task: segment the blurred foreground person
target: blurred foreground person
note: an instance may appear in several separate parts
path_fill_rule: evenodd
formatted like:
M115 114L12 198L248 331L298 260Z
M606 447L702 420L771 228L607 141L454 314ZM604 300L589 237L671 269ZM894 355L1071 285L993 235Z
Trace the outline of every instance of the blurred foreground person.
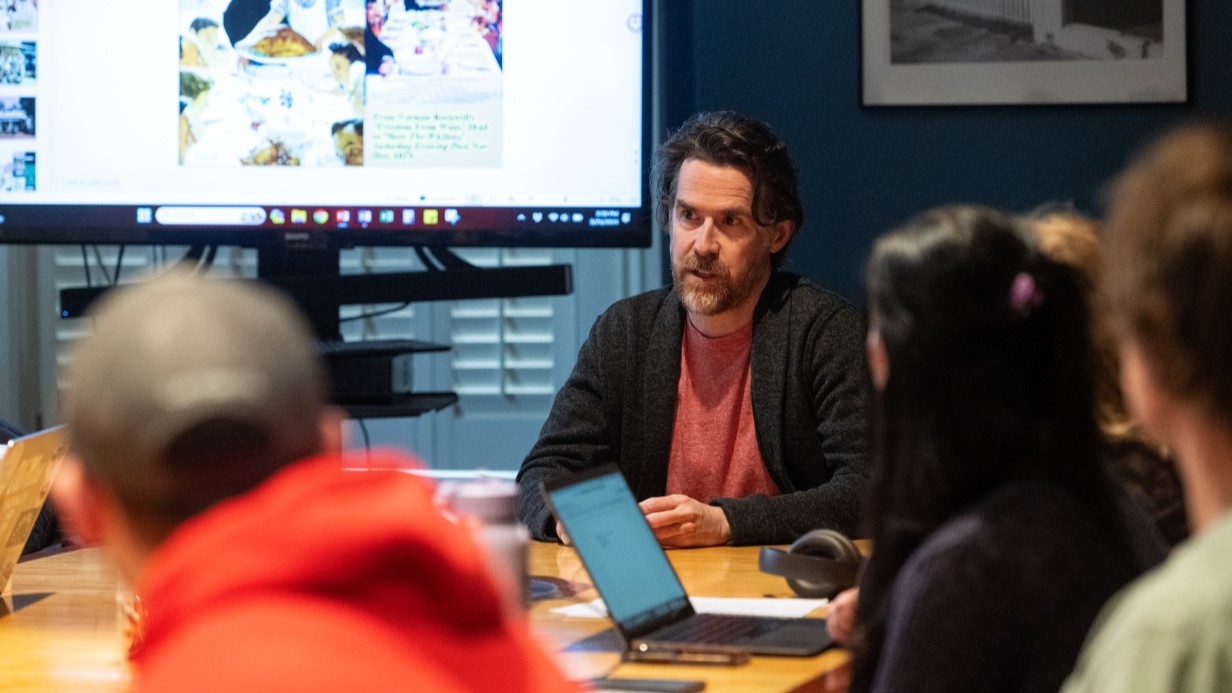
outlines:
M136 691L565 690L571 688L528 634L526 624L508 619L479 549L465 529L438 515L427 483L400 472L346 472L339 450L340 413L327 405L324 372L307 327L288 302L267 289L237 282L215 282L177 273L107 296L94 314L95 332L81 343L68 370L64 409L71 447L54 492L66 520L85 541L102 542L142 604L141 637L133 652ZM374 467L406 467L409 461L393 457L373 460Z
M1099 461L1101 439L1094 415L1087 309L1076 271L1043 256L1022 224L990 209L953 206L925 213L877 242L868 269L869 365L875 392L871 505L874 550L863 575L853 634L853 691L1055 691L1071 668L1087 630L1106 599L1145 568L1133 552L1115 492Z
M1101 616L1064 691L1232 691L1232 569L1227 558L1232 549L1232 361L1232 159L1232 126L1190 126L1164 137L1141 156L1115 183L1109 214L1104 299L1120 348L1123 389L1130 409L1148 437L1174 454L1183 486L1192 538L1175 550L1165 564L1117 596Z

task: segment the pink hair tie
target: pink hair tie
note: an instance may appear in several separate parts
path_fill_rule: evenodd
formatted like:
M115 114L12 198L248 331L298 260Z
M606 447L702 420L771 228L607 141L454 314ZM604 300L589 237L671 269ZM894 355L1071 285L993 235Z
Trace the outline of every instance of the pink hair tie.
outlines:
M1039 306L1044 298L1043 293L1032 276L1025 272L1019 272L1014 278L1010 286L1009 297L1009 304L1018 313L1024 315L1028 314L1032 308Z

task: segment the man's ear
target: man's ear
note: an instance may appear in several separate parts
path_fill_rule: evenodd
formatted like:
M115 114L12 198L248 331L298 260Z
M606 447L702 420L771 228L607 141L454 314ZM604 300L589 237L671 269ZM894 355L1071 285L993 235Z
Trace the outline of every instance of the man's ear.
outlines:
M109 519L105 514L111 511L102 491L86 472L83 462L70 453L61 460L50 492L59 518L66 525L73 540L86 545L100 545L104 538L104 529Z
M775 223L772 227L772 232L770 248L772 254L781 251L788 243L795 231L795 223L790 220L783 220Z
M327 406L323 410L318 420L319 432L321 443L321 452L340 454L344 448L343 423L347 417L345 411L338 407L332 406Z

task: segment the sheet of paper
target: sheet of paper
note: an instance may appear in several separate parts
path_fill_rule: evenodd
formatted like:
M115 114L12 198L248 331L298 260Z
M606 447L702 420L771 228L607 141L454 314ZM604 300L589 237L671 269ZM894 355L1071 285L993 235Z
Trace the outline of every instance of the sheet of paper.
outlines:
M827 599L770 598L743 598L693 597L690 600L696 612L719 614L780 617L787 618L801 617L828 603ZM576 618L603 618L607 616L606 606L601 599L597 598L589 602L569 605L552 609L553 613Z

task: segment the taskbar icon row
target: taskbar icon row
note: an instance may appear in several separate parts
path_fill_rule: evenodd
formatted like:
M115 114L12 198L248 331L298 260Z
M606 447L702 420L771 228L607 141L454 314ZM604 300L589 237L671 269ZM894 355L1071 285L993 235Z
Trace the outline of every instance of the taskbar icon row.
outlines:
M461 222L462 218L460 211L454 208L439 209L435 208L415 209L411 208L391 209L310 209L293 207L285 210L281 208L271 208L268 214L269 223L275 225L332 225L338 228L347 228L353 225L365 228L374 225L390 225L413 226L419 223L428 227L444 223L455 226Z
M510 208L458 208L452 207L390 208L282 206L214 206L164 205L155 207L141 206L136 208L136 223L143 224L207 227L238 227L243 226L270 227L297 226L345 229L387 229L425 228L449 226L459 230L469 228L490 228L492 224L511 223L516 225L561 224L595 227L625 225L631 223L633 216L627 209L599 209L547 211ZM464 214L470 221L463 225Z

